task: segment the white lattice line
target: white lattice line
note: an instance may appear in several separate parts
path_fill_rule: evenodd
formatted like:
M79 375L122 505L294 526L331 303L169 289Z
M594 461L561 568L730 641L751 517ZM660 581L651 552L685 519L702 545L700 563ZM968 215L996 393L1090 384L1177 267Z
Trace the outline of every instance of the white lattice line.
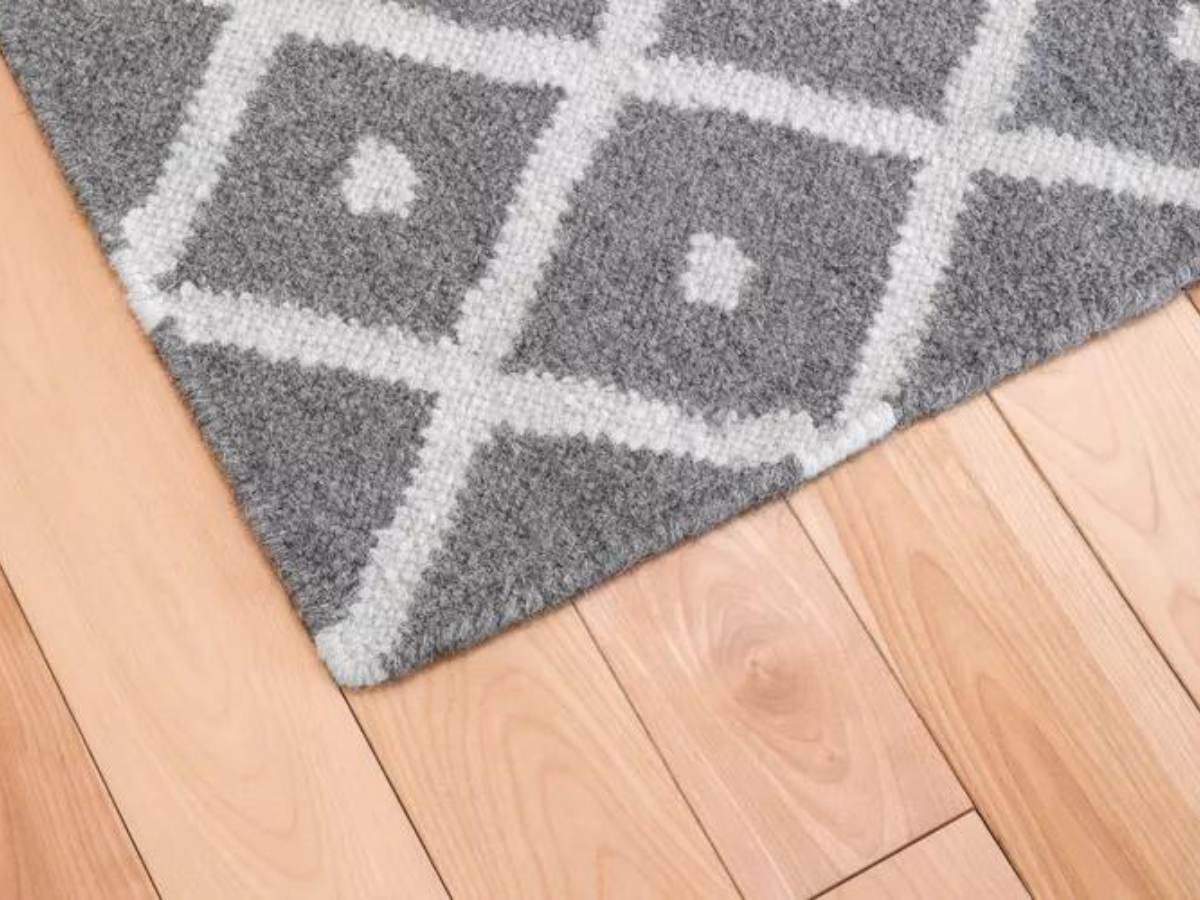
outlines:
M668 56L642 59L621 74L621 88L629 97L682 110L706 109L741 115L752 120L816 136L871 154L888 154L920 159L930 156L944 138L944 126L909 111L894 110L859 100L854 101L770 75L739 69L731 65Z
M1048 187L1067 183L1130 196L1159 205L1178 205L1200 210L1200 170L1159 163L1139 153L1058 134L1045 129L1031 128L1018 132L999 132L975 139L973 145L965 148L976 162L975 168L1018 179L1029 179Z
M342 682L363 683L380 679L416 583L445 535L473 453L498 423L539 434L579 434L735 466L783 452L813 472L857 449L894 426L894 413L885 400L900 385L922 329L972 174L984 170L1052 185L1064 181L1200 208L1200 172L1166 166L1134 153L1037 130L1016 133L996 132L1033 8L1033 0L992 0L979 40L949 84L945 122L848 99L727 65L646 55L655 38L660 0L614 0L595 42L460 25L378 0L213 0L232 9L176 142L151 195L125 221L125 245L115 258L145 325L153 328L169 305L189 338L202 341L203 315L159 294L158 282L175 268L197 213L213 191L247 102L280 42L290 35L331 44L354 43L418 62L510 84L555 86L566 96L535 147L486 274L466 298L454 341L421 342L399 332L363 330L339 338L363 354L342 364L365 374L425 386L438 395L414 474L394 521L378 538L347 620L317 636L322 653ZM926 164L916 179L906 224L892 253L891 286L864 352L845 418L834 432L815 432L802 414L726 423L722 431L673 407L587 382L530 374L500 376L496 364L516 338L551 249L570 193L628 97L675 107L720 109L874 153L900 155ZM255 327L254 349L314 364L338 365L333 341L321 329L353 328L274 308ZM516 393L498 400L498 383Z
M610 73L625 69L657 40L657 21L663 0L612 0L602 18L595 51L599 61L590 79L568 88L525 168L485 275L466 295L455 332L459 345L475 357L483 375L460 388L439 392L412 479L405 491L392 524L373 533L375 540L346 617L315 635L319 652L342 684L369 684L386 677L386 661L408 613L417 582L449 530L474 450L491 437L489 411L498 398L483 385L498 381L498 365L518 335L544 267L555 245L561 218L568 208L570 193L589 166L594 152L616 123L622 93Z
M352 44L435 67L481 76L491 81L519 85L547 85L575 91L605 80L604 68L611 61L592 43L546 35L532 34L506 29L483 29L458 25L435 15L376 0L341 0L334 9L327 0L270 0L278 21L286 22L291 33L308 40L332 45ZM227 0L227 5L239 8L262 6L265 0Z
M233 8L214 47L201 85L189 105L187 118L150 195L123 221L123 244L112 260L129 288L131 302L148 330L162 318L155 280L174 269L199 208L208 200L219 179L229 143L237 132L249 96L264 74L272 54L288 34L328 43L358 43L397 56L510 84L544 84L575 90L608 80L623 95L684 109L713 108L838 142L869 153L886 153L920 160L931 159L939 147L954 147L966 167L1016 178L1031 178L1046 186L1067 182L1136 196L1157 203L1174 203L1200 209L1200 171L1158 163L1145 155L1039 129L1001 133L988 128L950 133L946 125L911 113L849 100L775 77L708 62L673 57L628 59L616 67L591 43L565 38L462 27L429 14L371 0L348 0L334 9L322 0L229 0L212 4Z
M465 348L488 360L497 360L505 354L519 334L526 312L535 297L542 269L554 245L560 220L568 208L571 192L591 161L592 153L615 124L620 98L604 84L570 95L559 106L548 129L539 138L531 158L524 171L484 277L466 293L456 330L457 341Z
M433 394L462 394L477 399L471 416L492 428L503 425L516 431L546 437L580 435L595 439L604 438L625 448L670 454L733 469L750 468L795 458L809 475L820 470L821 448L834 435L816 430L808 414L781 412L755 417L730 415L718 423L673 404L589 380L534 372L506 373L450 340L427 341L400 329L367 327L288 304L275 304L250 295L214 294L188 285L163 299L180 338L190 345L224 345L254 352L268 360L339 369Z
M409 485L391 527L379 535L370 564L360 574L359 600L346 622L317 634L318 647L344 683L363 683L384 677L383 663L422 576L444 537L445 517L453 510L454 494L447 494L447 485L460 485L467 478L473 453L500 426L545 437L584 437L593 441L604 439L623 447L690 458L734 469L793 459L810 475L879 439L896 425L892 409L885 403L866 411L857 421L835 431L816 431L807 415L782 413L754 418L732 417L717 425L674 406L592 382L537 373L502 374L450 340L423 341L397 328L369 328L292 306L269 304L248 295L229 297L186 286L166 301L178 334L186 343L227 345L253 351L273 362L298 362L307 366L327 366L433 393L438 397Z
M939 147L958 147L971 168L1050 184L1066 182L1129 194L1158 203L1173 203L1200 209L1200 171L1161 164L1146 155L1040 129L1017 132L995 131L993 117L971 123L962 120L955 126L903 110L897 110L792 83L784 78L743 70L732 65L670 56L640 56L614 67L612 57L592 43L571 38L458 25L433 15L374 0L344 0L334 11L322 0L224 0L222 4L236 9L275 10L288 24L272 26L308 39L332 44L356 43L405 59L510 84L556 86L572 92L608 80L624 96L684 109L706 108L740 114L752 119L811 134L870 153L884 153L928 161ZM982 85L1003 83L1000 72Z
M475 451L492 436L486 418L480 414L485 397L465 391L440 393L435 399L430 421L423 431L415 465L391 524L373 533L374 542L366 564L360 572L356 591L345 618L314 635L318 651L340 683L355 686L373 684L387 677L386 657L395 647L421 579L450 528L459 493L467 479Z
M943 142L914 180L905 219L889 254L889 278L839 413L842 421L854 421L866 409L898 393L922 339L938 287L948 269L957 224L966 204L977 160L961 152L962 140ZM947 134L973 136L990 132L1009 107L1038 0L992 0L977 28L977 39L964 60L947 81L943 112Z
M131 304L146 329L152 329L162 317L156 280L174 269L192 228L197 209L210 198L219 181L228 146L239 129L249 96L265 73L283 35L269 27L269 15L261 8L251 4L235 9L222 28L210 54L202 82L187 107L183 125L147 199L127 214L122 222L122 245L112 259L127 288Z

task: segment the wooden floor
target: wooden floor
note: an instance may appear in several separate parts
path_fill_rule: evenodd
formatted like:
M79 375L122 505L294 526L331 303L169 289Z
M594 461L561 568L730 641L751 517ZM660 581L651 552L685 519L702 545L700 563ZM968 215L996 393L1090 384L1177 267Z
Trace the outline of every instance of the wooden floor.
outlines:
M631 572L585 597L465 655L378 690L343 694L331 683L161 366L141 333L12 82L0 74L0 567L0 865L0 897L626 897L835 897L1200 896L1200 310L1185 299L884 443L794 494Z

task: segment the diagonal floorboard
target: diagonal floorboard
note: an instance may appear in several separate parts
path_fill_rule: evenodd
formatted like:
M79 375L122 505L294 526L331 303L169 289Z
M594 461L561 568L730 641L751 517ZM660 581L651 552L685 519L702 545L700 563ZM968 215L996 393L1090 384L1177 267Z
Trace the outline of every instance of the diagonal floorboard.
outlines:
M0 145L0 193L19 203L0 222L0 506L13 516L0 524L0 556L9 567L36 630L158 884L169 896L439 895L442 885L357 722L322 666L150 346L142 337L10 80L0 83L0 116L20 124ZM352 697L383 763L413 762L424 746L453 785L471 791L458 805L449 804L438 780L411 782L409 801L446 881L469 894L497 887L496 870L477 868L478 853L511 834L508 886L514 895L557 894L560 885L631 886L639 876L665 896L681 884L706 897L733 892L726 875L573 610L562 617L514 634L492 651L471 656L484 688L500 673L487 662L498 658L528 690L488 710L497 719L508 714L517 735L540 714L549 754L533 754L512 772L504 772L505 730L485 762L501 764L482 784L452 741L486 741L466 707L450 699L401 746L390 742L395 691ZM540 833L525 828L549 788L568 796ZM516 799L515 805L475 803L493 773L509 781L496 789ZM416 702L438 676L403 683L403 702ZM576 728L577 771L558 741ZM466 850L438 839L445 833L466 836Z
M1200 753L1200 715L988 399L980 398L901 433L793 495L793 507L889 659L978 808L1027 884L1039 895L1187 894L1200 878L1200 780L1194 776Z
M442 886L342 698L320 666L281 588L234 512L231 497L154 354L138 328L9 76L0 73L0 198L0 412L0 560L157 887L168 897L382 895L403 885L408 896L438 896Z
M90 758L87 749L2 573L0 573L0 896L12 898L38 897L154 898L154 888Z
M455 897L735 897L734 887L574 611L569 607L538 618L463 655L435 665L397 683L349 694L350 701Z
M743 517L599 587L577 606L745 895L758 897L814 894L961 813L969 805L964 793L784 502L778 502Z
M163 896L421 896L468 895L654 894L712 896L813 893L843 878L838 894L935 895L963 876L1002 872L995 845L972 813L905 847L968 803L879 656L880 649L1004 849L1036 893L1194 892L1200 880L1199 714L1123 600L1127 599L1184 682L1196 693L1197 491L1197 315L1182 303L993 391L996 406L983 399L895 437L794 496L792 503L861 621L779 503L617 579L571 607L393 686L343 699L328 680L165 374L136 327L11 80L0 78L0 558L88 745L83 747L21 618L0 621L10 698L0 709L24 729L4 728L3 814L23 824L0 841L0 894L15 877L36 896L54 896L63 879L85 880L102 897L152 890L112 807L115 802ZM47 768L74 783L69 808L38 774ZM85 758L90 747L112 799Z
M1182 298L1158 315L1147 316L992 391L999 409L1196 701L1200 699L1200 403L1196 402L1200 375L1200 314Z

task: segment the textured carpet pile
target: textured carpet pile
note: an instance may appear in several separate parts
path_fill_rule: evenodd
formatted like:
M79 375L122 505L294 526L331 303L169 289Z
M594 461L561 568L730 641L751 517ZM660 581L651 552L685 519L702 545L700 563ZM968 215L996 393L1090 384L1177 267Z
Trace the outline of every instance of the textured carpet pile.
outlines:
M0 0L0 42L127 289L133 307L185 394L336 679L350 686L376 683L479 640L817 473L915 417L932 412L1166 299L1200 272L1200 4L1170 0L390 0Z

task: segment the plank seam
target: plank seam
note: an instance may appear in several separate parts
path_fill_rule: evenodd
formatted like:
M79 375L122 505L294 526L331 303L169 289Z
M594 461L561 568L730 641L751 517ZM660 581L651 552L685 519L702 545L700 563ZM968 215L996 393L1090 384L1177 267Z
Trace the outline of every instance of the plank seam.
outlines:
M578 601L573 599L568 602L570 607L579 620L634 717L681 799L709 845L738 896L745 900L745 894L709 832L687 793L679 781L632 697L621 680L587 620L578 607Z
M376 764L381 771L402 812L409 823L419 844L444 891L446 897L452 899L453 895L437 861L402 796L389 771L382 761L368 732L364 727L346 693L345 689L338 689L351 717L363 738Z
M971 806L946 821L934 826L919 834L865 866L841 878L811 897L810 900L817 900L828 895L842 886L867 872L872 870L915 845L948 828L969 815L976 814L982 821L982 816L975 807Z
M161 900L163 896L143 853L135 838L94 754L86 735L78 720L36 632L20 600L20 594L5 572L2 560L0 560L0 588L7 588L19 615L29 634L77 735L85 751L89 762L126 836L154 894Z
M1200 698L1193 694L1170 658L1166 655L1149 627L1122 587L1102 552L1092 541L1083 527L1075 518L1065 501L1029 449L995 397L989 390L986 395L988 401L997 412L1006 430L1016 443L1024 457L1048 490L1055 503L1070 523L1071 527L1096 562L1105 578L1112 586L1152 647L1195 708L1200 712Z
M855 606L850 600L848 590L795 509L789 496L786 501L787 508L833 581L842 599L878 654L946 765L971 803L970 807L951 820L928 832L933 833L973 811L977 812L980 819L1007 860L1028 895L1033 896L1030 886L1017 864L979 807L975 797L966 784L959 769L946 751L943 742L931 727L924 713L911 695L905 681ZM882 861L884 857L865 868L870 868ZM834 885L821 893L827 893L838 885Z

